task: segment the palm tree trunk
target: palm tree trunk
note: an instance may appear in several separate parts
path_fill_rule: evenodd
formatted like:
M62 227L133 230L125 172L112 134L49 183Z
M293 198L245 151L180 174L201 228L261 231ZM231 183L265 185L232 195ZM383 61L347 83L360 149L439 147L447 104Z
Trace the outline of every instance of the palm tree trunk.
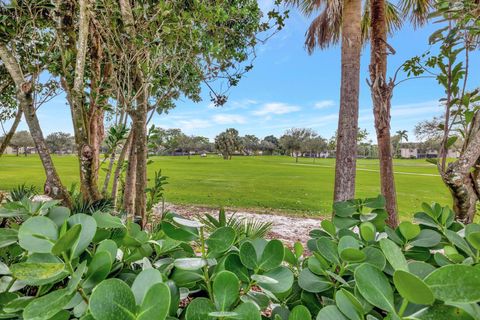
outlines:
M386 209L388 213L388 223L392 228L398 225L396 194L394 178L392 153L391 146L390 123L391 98L394 85L392 81L387 82L386 78L387 64L387 55L386 46L387 35L385 9L386 5L385 0L370 0L371 24L371 51L370 74L371 92L373 103L373 108L379 153L381 187L381 191L386 200Z
M342 201L354 198L355 194L356 158L356 148L358 129L358 112L360 60L361 46L361 0L345 0L343 6L342 48L341 51L341 81L340 104L337 139L335 175L334 201Z
M0 147L0 157L2 156L10 142L12 138L15 133L18 126L22 118L23 112L22 108L18 108L17 112L14 119L13 123L9 131L5 136Z

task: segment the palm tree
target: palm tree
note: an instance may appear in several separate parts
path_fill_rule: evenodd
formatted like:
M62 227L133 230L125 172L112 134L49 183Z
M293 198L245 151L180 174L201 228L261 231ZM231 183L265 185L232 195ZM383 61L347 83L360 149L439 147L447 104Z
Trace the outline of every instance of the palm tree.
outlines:
M401 146L401 143L404 141L408 142L408 131L406 130L400 130L396 131L396 139L398 139L398 143L396 144L395 151L395 156L398 156L398 152Z
M408 16L414 26L420 25L426 21L431 5L431 0L399 0L398 5L385 0L365 0L362 19L361 14L362 0L346 0L342 1L324 0L286 0L286 2L297 6L307 16L318 13L307 30L305 44L310 55L316 47L325 48L342 40L342 58L340 110L337 141L336 167L334 200L341 200L354 198L356 155L356 139L358 123L358 105L360 54L362 41L372 39L371 51L370 78L372 86L372 99L374 103L375 124L379 149L382 192L386 199L390 225L398 224L396 204L396 195L393 176L393 163L391 158L390 141L390 105L391 91L386 80L386 69L387 47L391 48L386 41L388 33L392 33L402 26L404 18ZM379 102L388 100L388 105ZM388 145L388 154L385 151Z
M299 7L303 14L307 16L318 13L307 30L305 45L310 55L317 47L324 49L341 41L341 78L340 105L336 147L336 159L334 201L340 201L354 198L355 192L356 158L356 149L358 129L358 112L360 58L362 44L369 36L369 11L366 6L362 16L362 0L333 1L329 0L286 0L286 2ZM388 8L389 18L389 29L393 31L401 25L401 19L399 19L399 13L395 6L389 4Z
M379 152L381 190L386 200L386 209L389 215L387 223L392 227L396 227L398 224L397 203L393 167L393 159L391 149L390 120L391 118L391 100L395 83L395 79L387 80L387 57L388 53L394 53L394 49L388 45L387 40L388 28L389 24L387 6L386 0L370 0L370 40L371 44L370 67L370 82L371 92ZM431 5L430 0L401 0L400 5L404 16L410 15L410 19L415 26L425 22Z

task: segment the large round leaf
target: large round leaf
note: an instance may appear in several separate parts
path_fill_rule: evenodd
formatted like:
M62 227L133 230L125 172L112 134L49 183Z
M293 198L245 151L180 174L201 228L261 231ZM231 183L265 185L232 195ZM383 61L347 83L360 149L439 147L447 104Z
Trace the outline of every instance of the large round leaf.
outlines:
M78 257L90 244L95 235L97 229L97 225L95 219L89 215L83 214L75 214L68 219L68 223L69 227L73 227L75 225L79 224L82 226L80 234L78 240L72 249L71 255L72 259Z
M82 228L80 224L76 224L78 225L75 225L71 228L57 240L55 244L52 249L53 254L58 256L65 252L69 250L73 247L75 243L78 239Z
M393 296L393 291L387 278L380 270L373 266L365 263L361 265L356 269L354 274L357 288L361 294L368 302L377 307L390 312L395 312Z
M208 247L208 251L209 255L216 255L224 252L228 250L232 246L235 241L236 235L235 230L231 227L221 227L214 231L209 237L206 241Z
M299 276L298 283L300 287L304 290L309 292L316 293L322 292L328 290L332 285L330 281L325 277L316 275L308 269L303 269Z
M99 283L105 279L106 279L110 272L111 271L112 263L109 253L104 251L98 251L93 257L88 266L88 270L86 276L85 282L84 282L83 286L90 289L94 287Z
M281 265L284 258L284 247L282 242L278 240L270 240L265 247L262 253L258 264L260 269L267 271L275 268Z
M275 280L273 281L258 281L258 285L263 288L271 292L276 293L281 293L285 292L291 288L293 284L294 278L292 271L285 267L281 266L274 269L270 270L262 275L267 278Z
M446 265L429 274L424 281L432 290L436 298L445 302L460 303L474 303L480 301L480 269L478 268L466 265Z
M413 246L423 247L427 247L428 248L433 247L439 244L441 240L441 235L437 232L433 230L427 229L423 229L417 237L413 239L410 243Z
M54 245L54 241L58 239L58 230L56 224L49 218L41 216L37 216L28 219L21 225L18 233L19 243L22 248L30 252L43 253L50 253Z
M215 311L215 307L213 303L209 299L205 298L197 298L190 302L187 308L185 316L185 320L212 320L216 318L209 316L209 312L210 313Z
M393 278L395 286L402 297L410 302L417 304L430 305L435 301L432 290L423 282L420 278L413 274L402 270L397 270L394 274Z
M213 284L213 293L216 309L220 311L228 311L233 304L237 301L239 293L240 286L240 282L236 275L229 271L222 271L216 275Z
M159 270L153 269L145 269L140 272L135 279L131 287L131 289L135 297L136 305L142 305L142 300L143 302L145 296L151 287L156 284L163 282L162 275Z
M311 314L310 312L305 306L301 305L297 305L297 306L293 308L288 318L288 320L311 320Z
M251 242L249 241L245 241L240 247L240 259L243 265L249 269L253 270L257 269L258 265L257 258L257 253L255 248Z
M359 225L360 233L360 234L363 239L368 242L376 240L375 239L375 237L376 229L372 222L364 222Z
M408 221L402 221L404 222L400 223L399 228L400 232L404 238L408 241L416 237L420 234L421 230L419 226Z
M136 320L164 320L167 316L170 308L171 298L169 288L166 284L162 283L157 283L151 286L150 286L144 297L138 314Z
M17 242L18 240L18 231L13 229L1 228L0 229L0 248L6 247Z
M336 306L332 305L328 305L321 309L317 316L316 320L348 320Z
M234 319L241 320L260 320L262 319L260 313L260 312L257 307L253 302L248 302L240 304L237 308L234 309L234 313L236 313L236 316L232 318Z
M94 289L90 298L89 306L90 312L96 320L136 320L135 312L136 308L134 295L127 284L118 279L109 279L102 282L96 287Z

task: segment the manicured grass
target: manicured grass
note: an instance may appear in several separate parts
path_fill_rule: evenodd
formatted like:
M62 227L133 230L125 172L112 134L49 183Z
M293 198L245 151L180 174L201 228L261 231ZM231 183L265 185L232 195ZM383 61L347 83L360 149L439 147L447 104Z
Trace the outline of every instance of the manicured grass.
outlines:
M317 159L314 164L313 159L300 159L298 164L290 157L271 156L235 157L231 160L227 161L213 155L203 158L197 156L187 159L187 157L152 157L153 162L149 166L149 177L157 170L162 169L163 174L169 177L166 192L167 201L180 204L189 204L246 208L253 208L267 211L273 209L291 213L315 215L325 215L330 213L334 179L334 159ZM396 160L395 165L399 210L403 217L410 216L420 208L421 203L435 201L445 205L450 203L450 197L437 172L436 167L422 160ZM0 158L0 190L7 190L21 183L33 184L41 188L44 181L44 175L38 156L19 157L7 155ZM357 183L357 197L376 196L379 192L378 160L358 160ZM55 156L54 161L65 185L69 185L77 180L78 164L74 156Z

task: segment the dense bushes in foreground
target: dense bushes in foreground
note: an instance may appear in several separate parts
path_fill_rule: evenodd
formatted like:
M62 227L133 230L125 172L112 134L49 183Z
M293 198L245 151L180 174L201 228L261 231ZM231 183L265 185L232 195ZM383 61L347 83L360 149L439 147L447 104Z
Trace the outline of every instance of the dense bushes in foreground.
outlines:
M312 231L307 250L299 243L288 249L281 241L256 238L241 228L232 228L223 214L207 226L199 222L185 219L173 213L167 213L151 232L141 230L139 226L104 212L71 215L69 210L52 202L33 202L27 199L5 204L0 213L7 227L0 229L0 319L48 320L79 319L113 320L132 319L152 320L175 319L196 320L219 319L325 320L360 319L480 319L480 267L479 263L480 225L472 224L465 226L454 221L452 211L447 207L423 205L423 211L415 214L415 223L403 222L395 231L385 226L384 200L380 198L335 203L333 221L323 220L320 228Z

